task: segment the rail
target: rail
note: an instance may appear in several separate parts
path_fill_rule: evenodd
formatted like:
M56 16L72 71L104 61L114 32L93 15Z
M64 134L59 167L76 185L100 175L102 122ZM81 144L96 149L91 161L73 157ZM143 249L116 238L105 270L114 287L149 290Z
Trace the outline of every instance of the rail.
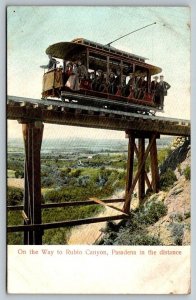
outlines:
M78 104L80 103L68 102L64 102L57 100L43 100L19 97L11 96L7 96L7 118L10 119L17 120L22 123L36 121L41 121L47 123L66 125L79 126L124 131L135 130L145 132L156 132L163 135L186 136L190 136L190 121L186 119L181 119L153 116L117 110L102 107L98 107L83 105Z

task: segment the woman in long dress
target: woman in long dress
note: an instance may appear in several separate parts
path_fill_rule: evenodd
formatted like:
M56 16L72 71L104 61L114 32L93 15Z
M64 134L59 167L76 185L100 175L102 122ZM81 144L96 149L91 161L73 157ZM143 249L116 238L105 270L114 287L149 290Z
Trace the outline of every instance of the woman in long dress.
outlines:
M76 64L73 64L73 65L72 69L70 73L71 73L65 85L67 87L71 89L72 90L78 90L80 89L79 80L78 68Z

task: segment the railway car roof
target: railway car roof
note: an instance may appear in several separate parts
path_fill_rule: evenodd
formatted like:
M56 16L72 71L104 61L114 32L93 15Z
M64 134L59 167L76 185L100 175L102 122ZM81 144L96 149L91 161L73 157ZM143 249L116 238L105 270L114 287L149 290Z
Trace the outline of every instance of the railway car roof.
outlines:
M82 38L77 38L71 41L78 44L83 44L87 46L90 46L95 48L104 50L110 52L112 55L112 53L120 55L134 59L141 61L144 61L148 59L149 58L147 58L130 53L122 50L120 50L108 45L103 45L99 43L95 42Z
M70 42L60 42L49 46L46 50L46 54L49 54L56 58L69 60L74 59L78 59L80 54L88 47L96 50L101 50L105 52L109 52L111 56L121 56L122 60L126 60L126 61L130 59L134 61L136 61L137 64L147 68L150 70L151 75L154 75L161 72L162 70L161 68L148 64L145 63L145 59L148 59L143 57L123 51L122 51L110 46L104 45L90 41L86 39L80 38L76 38L78 39L75 39Z
M54 57L61 59L65 59L70 58L76 56L83 50L85 50L86 46L81 44L82 45L75 44L77 43L69 42L60 42L49 46L46 50L46 54L50 54Z

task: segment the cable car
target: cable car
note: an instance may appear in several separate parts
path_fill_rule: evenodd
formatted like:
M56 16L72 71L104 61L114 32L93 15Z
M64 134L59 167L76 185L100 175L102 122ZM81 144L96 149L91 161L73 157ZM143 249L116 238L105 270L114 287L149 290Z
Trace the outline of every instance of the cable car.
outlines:
M155 91L151 90L151 77L161 72L161 68L146 63L147 58L123 51L117 49L108 45L104 45L87 40L83 38L78 38L68 42L62 42L51 45L45 51L53 61L50 65L48 71L44 73L43 78L42 98L47 99L48 97L55 98L60 98L63 102L67 99L76 101L82 104L86 104L96 106L112 107L118 109L130 109L135 112L140 113L156 112L157 110L161 111L162 109L155 96ZM61 66L59 63L57 60L61 60Z

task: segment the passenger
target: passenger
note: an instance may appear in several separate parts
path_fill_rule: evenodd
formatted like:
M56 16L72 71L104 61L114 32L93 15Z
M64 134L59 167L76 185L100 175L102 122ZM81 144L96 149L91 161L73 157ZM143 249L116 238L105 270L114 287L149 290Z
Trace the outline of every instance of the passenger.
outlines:
M96 90L97 81L97 77L95 73L96 72L92 72L90 75L91 85L92 90Z
M108 88L108 92L109 94L113 94L113 95L117 92L115 84L115 75L112 71L109 75Z
M136 98L139 99L143 99L147 88L147 81L145 80L145 76L141 76L139 80L137 82L137 93Z
M72 73L73 68L73 64L69 61L66 62L65 71L64 69L65 77L64 75L65 79L65 83L66 83L69 77Z
M158 80L158 76L156 76L152 79L154 79L151 83L151 88L150 86L151 93L153 97L155 103L158 104L159 104L158 88L159 85Z
M133 73L130 73L129 78L129 80L125 87L124 94L125 97L133 98L134 97L135 85L135 79Z
M86 66L79 60L77 63L78 68L78 72L80 80L83 79L88 79L88 72Z
M102 89L103 94L104 93L108 93L108 87L107 78L107 74L105 73L103 74Z
M101 92L103 91L105 87L104 84L104 75L102 70L98 70L97 73L96 81L95 90Z
M146 76L144 76L142 91L143 94L141 99L145 99L146 94L148 90L148 83L146 79Z
M119 69L117 69L116 74L114 85L115 95L121 95L121 70Z
M73 66L71 74L68 79L65 85L67 87L71 89L72 90L80 90L79 79L78 69L77 64L73 64Z
M117 93L119 93L119 97L121 95L125 97L126 91L126 75L122 75L122 83L120 87L120 93L118 90Z
M164 77L162 74L160 77L160 81L158 87L158 94L160 101L160 108L163 109L164 103L164 96L167 96L167 92L170 87L171 87L168 83L164 81Z
M55 59L56 58L51 57L53 56L49 54L48 56L49 60L48 65L42 65L40 66L41 68L51 70L52 69L56 69L57 65L57 64L60 62Z
M138 98L139 90L139 84L140 76L137 74L135 77L135 83L134 94L134 98L137 99Z

